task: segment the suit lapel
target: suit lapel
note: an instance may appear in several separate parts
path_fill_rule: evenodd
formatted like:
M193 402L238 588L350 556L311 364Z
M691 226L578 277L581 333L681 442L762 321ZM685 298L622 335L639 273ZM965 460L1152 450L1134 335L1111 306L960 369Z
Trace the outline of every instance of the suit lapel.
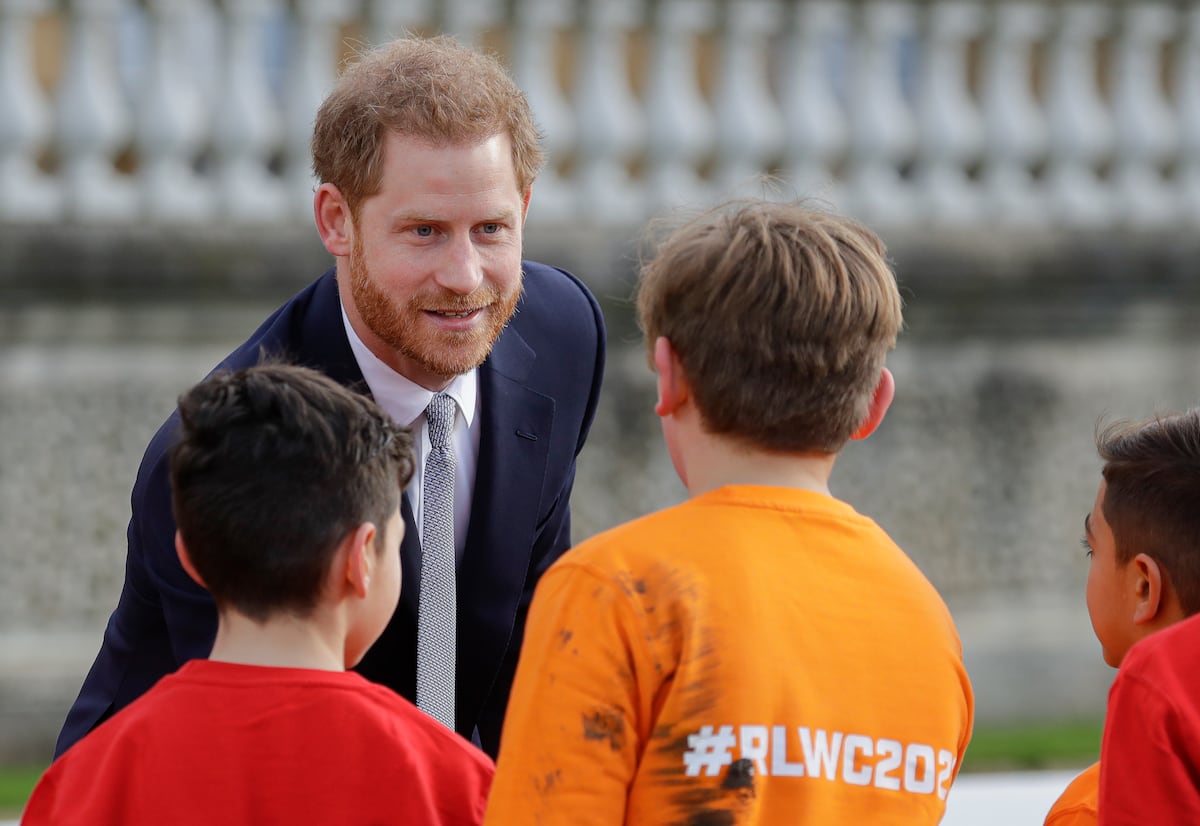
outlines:
M297 363L320 370L339 383L369 396L369 392L346 335L334 272L331 268L315 285L310 306L303 315L299 330L292 333L293 351L291 355Z
M510 638L524 589L541 508L555 408L555 401L524 384L537 357L512 326L505 329L480 371L481 414L480 449L466 547L458 578L457 719L461 722L477 720L509 645L519 643ZM415 629L420 582L421 543L407 496L401 502L406 531L401 548L402 572L401 601L391 623L357 669L367 677L388 684L412 699L415 676ZM340 383L370 395L345 334L335 279L331 271L316 284L309 308L292 328L292 360L320 369Z
M511 327L507 329L480 370L481 414L480 452L465 554L458 578L459 634L457 678L459 720L477 720L508 646L524 587L537 528L554 416L554 400L527 387L523 382L536 356Z
M401 598L395 613L407 613L414 625L416 621L421 580L422 552L419 535L411 505L407 493L401 495L401 511L405 527L405 532L400 549L401 567Z

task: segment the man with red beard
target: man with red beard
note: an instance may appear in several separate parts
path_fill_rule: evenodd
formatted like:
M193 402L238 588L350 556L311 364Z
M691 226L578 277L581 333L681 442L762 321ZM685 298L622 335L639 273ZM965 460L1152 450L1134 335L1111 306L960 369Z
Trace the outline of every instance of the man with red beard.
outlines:
M600 308L588 289L568 272L521 259L523 230L534 180L544 158L527 101L498 61L446 38L404 38L367 53L345 71L317 114L312 144L314 169L320 182L313 201L317 231L336 265L278 310L219 366L233 371L270 357L305 364L371 396L399 423L413 427L419 464L402 502L406 529L400 551L404 585L400 603L386 630L357 669L400 693L495 756L532 591L540 575L570 544L569 500L578 456L595 413L604 368L605 334ZM185 662L209 655L218 623L213 603L180 566L176 554L165 457L179 429L173 414L147 448L134 488L124 589L98 655L58 739L58 754Z

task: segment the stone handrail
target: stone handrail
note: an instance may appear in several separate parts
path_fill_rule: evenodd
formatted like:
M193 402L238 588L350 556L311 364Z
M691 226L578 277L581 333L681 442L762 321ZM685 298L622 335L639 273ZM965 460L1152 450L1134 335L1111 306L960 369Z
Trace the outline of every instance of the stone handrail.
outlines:
M815 196L876 225L908 230L974 229L1171 230L1200 226L1200 5L1171 2L904 0L395 0L0 0L0 224L278 226L311 221L311 175L307 145L313 113L352 44L371 44L406 30L447 32L500 53L528 94L545 135L551 163L537 183L530 223L625 228L664 207L748 193Z

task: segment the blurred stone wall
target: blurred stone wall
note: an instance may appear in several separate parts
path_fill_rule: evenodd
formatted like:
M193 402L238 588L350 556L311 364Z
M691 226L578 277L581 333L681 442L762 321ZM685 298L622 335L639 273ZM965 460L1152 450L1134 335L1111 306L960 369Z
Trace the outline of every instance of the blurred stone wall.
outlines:
M1099 477L1092 436L1099 417L1138 417L1200 403L1200 243L1183 238L999 238L983 236L890 240L906 301L907 329L891 361L899 392L879 433L848 448L835 471L833 490L889 530L945 595L961 631L982 721L1099 716L1111 677L1090 630L1082 596L1086 562L1078 541ZM203 375L277 304L325 267L328 260L313 238L186 237L0 231L0 609L0 762L46 762L59 725L91 661L122 582L128 498L142 451L180 392ZM635 249L627 239L594 238L582 231L530 238L529 256L570 268L589 282L605 306L610 328L610 359L602 407L580 464L573 505L577 538L684 497L659 441L652 382L629 310Z

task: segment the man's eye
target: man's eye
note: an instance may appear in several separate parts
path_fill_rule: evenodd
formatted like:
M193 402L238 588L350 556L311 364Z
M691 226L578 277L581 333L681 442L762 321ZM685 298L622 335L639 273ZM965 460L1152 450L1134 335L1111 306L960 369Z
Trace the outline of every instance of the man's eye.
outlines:
M481 230L486 234L494 234L500 231L501 227L500 223L486 223L482 225Z
M1086 556L1090 558L1093 554L1093 550L1088 541L1086 537L1082 537L1080 541L1081 545L1086 552Z
M433 233L433 227L426 225L420 225L415 228L416 234L420 237L430 237Z

